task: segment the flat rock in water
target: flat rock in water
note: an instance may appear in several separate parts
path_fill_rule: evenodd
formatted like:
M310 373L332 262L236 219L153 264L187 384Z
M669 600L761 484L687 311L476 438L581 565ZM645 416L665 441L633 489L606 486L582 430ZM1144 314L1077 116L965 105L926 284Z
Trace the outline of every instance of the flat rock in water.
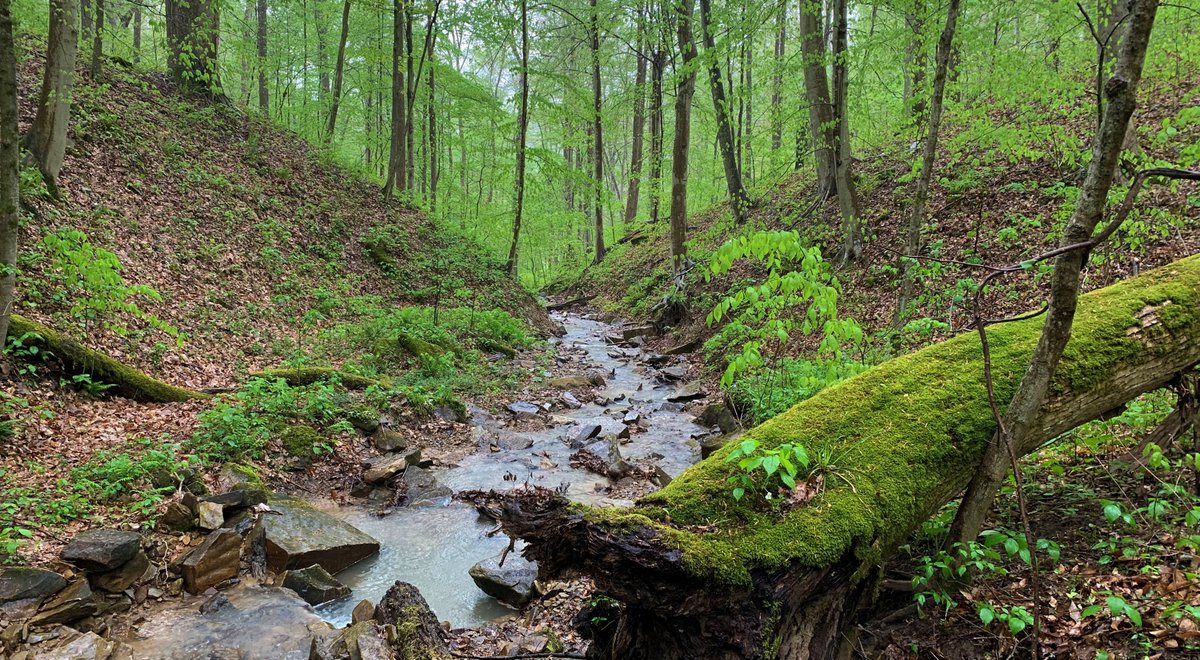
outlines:
M199 594L211 587L237 576L240 563L242 540L241 535L231 529L217 529L209 534L201 544L190 551L181 563L184 587L188 593Z
M379 551L380 545L378 541L349 524L315 508L306 502L292 498L280 498L270 501L271 508L282 515L264 515L262 519L264 527L268 569L276 573L318 564L330 573L334 574Z
M576 449L583 447L586 442L596 437L601 433L602 426L594 424L585 424L577 427L570 432L567 437L568 443L571 448Z
M528 419L537 417L541 411L541 408L529 402L520 401L512 403L507 406L507 410L520 418Z
M30 624L39 626L59 623L68 624L93 615L97 610L97 605L92 590L86 580L80 580L68 586L42 608L40 612L30 620Z
M574 376L557 377L546 382L547 386L553 388L563 390L576 389L589 387L592 384L586 375L572 375Z
M502 433L496 438L495 445L503 450L522 450L527 449L534 444L534 438L525 435Z
M62 557L65 561L87 570L96 571L114 570L132 559L140 548L141 538L139 534L130 531L110 529L99 529L82 532L72 539L63 550Z
M403 478L407 487L407 497L406 504L410 506L414 505L434 503L449 497L454 493L450 488L440 483L437 479L429 470L418 467L411 464L405 471Z
M679 381L687 378L687 370L682 367L669 367L662 369L659 372L663 378L669 381Z
M0 603L29 599L43 599L59 592L67 586L67 580L56 572L28 567L15 567L4 569L0 574Z
M343 598L350 595L351 589L337 580L319 565L313 565L304 569L288 571L281 586L294 590L303 599L310 604L315 606L333 600Z
M528 603L534 595L533 587L538 575L538 565L521 557L516 552L510 552L506 558L503 567L499 562L499 557L490 558L479 562L469 569L469 573L476 585L484 592L503 603L518 608Z
M691 383L682 387L672 394L666 397L666 401L674 403L681 403L688 402L700 399L706 396L706 392L700 384L696 383Z
M560 399L569 409L578 409L582 407L582 403L569 391L565 391L561 394Z

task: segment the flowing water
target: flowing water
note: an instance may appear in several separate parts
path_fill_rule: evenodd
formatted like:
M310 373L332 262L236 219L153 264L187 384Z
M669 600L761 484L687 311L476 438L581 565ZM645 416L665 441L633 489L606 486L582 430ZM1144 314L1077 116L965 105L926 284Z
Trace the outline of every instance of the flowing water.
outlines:
M563 439L576 423L602 425L601 436L622 431L624 410L638 411L647 430L620 447L623 457L631 462L647 458L673 475L700 459L698 445L689 438L697 429L691 415L664 401L677 387L660 383L653 370L638 362L638 349L618 349L605 343L606 324L572 315L559 316L567 334L558 341L563 348L581 347L587 361L606 372L606 384L597 394L615 401L607 407L586 401L580 409L556 411L555 416L567 422L538 431L519 433L507 430L480 410L472 418L484 446L499 435L508 437L508 447L531 443L528 448L492 452L485 446L481 452L465 457L457 467L433 470L439 481L455 491L475 489L507 489L522 481L551 488L564 486L567 498L599 506L621 506L629 503L609 499L600 489L609 482L603 477L568 466L572 450ZM350 598L322 606L318 612L336 626L348 622L353 606L364 598L376 603L397 579L417 585L437 616L457 627L474 627L512 612L477 589L467 571L476 562L499 554L509 542L503 535L486 536L494 524L481 518L472 507L445 499L436 502L400 509L381 519L366 509L350 507L330 511L379 540L382 546L380 554L340 573L337 578L353 590Z

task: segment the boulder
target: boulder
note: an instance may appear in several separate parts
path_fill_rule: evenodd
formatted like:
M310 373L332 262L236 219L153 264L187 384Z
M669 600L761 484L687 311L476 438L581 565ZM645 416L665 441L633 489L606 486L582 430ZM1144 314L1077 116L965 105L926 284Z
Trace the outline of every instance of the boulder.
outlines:
M398 454L386 454L371 460L369 468L363 473L363 480L369 484L378 484L389 480L406 469L408 462L404 455Z
M217 529L209 534L201 544L190 551L181 563L183 579L183 587L189 594L202 594L207 589L237 576L241 557L242 537L232 529Z
M408 583L397 581L386 593L376 609L376 621L385 626L393 626L402 633L397 641L400 648L410 658L444 658L450 655L448 646L443 636L443 630L437 617L433 614L424 598L416 587Z
M405 471L403 476L407 489L407 495L406 504L411 506L416 504L431 503L450 497L453 493L450 488L440 483L430 471L411 464Z
M606 385L606 379L608 372L598 369L592 369L587 372L587 378L592 385L596 387L602 387Z
M141 538L139 534L131 531L108 529L99 529L81 532L63 549L62 558L71 564L90 571L109 571L120 567L133 558L140 548Z
M654 325L648 324L647 325L627 326L621 329L621 338L625 341L630 341L639 338L657 336L657 329Z
M317 509L302 500L290 498L272 499L270 506L281 515L266 515L262 517L267 557L267 567L275 573L318 564L333 575L361 560L378 552L380 545L378 541L347 523Z
M86 580L79 580L68 586L42 608L40 612L30 620L30 625L39 626L57 624L68 624L93 615L97 612L97 605L92 591Z
M469 419L465 406L460 403L456 405L443 404L436 407L433 412L433 416L437 419L445 422L466 423Z
M714 435L703 438L699 441L699 444L702 460L706 458L717 450L724 446L734 439L738 437L738 433L723 435Z
M706 427L718 427L723 434L731 433L740 428L740 424L729 408L724 403L714 403L709 405L696 417L695 422L700 425Z
M538 417L539 413L541 412L541 408L531 403L523 401L510 403L506 408L510 412L519 418L526 419L530 419Z
M368 600L363 599L352 609L351 618L352 623L359 623L363 621L374 620L376 615L376 607Z
M592 384L586 375L574 375L555 378L546 382L547 386L555 389L564 390L579 389L591 387Z
M516 608L522 607L530 601L534 595L534 584L538 575L537 563L527 560L515 553L509 553L501 567L499 556L486 559L477 563L469 569L469 574L477 586L486 593L501 602Z
M224 493L201 498L201 502L209 502L219 504L225 510L254 506L269 501L269 491L244 484L243 487L231 490Z
M698 349L703 345L703 341L700 339L695 339L669 348L663 351L663 355L671 356L680 355L693 352Z
M119 593L131 587L142 578L150 567L150 562L145 552L139 550L132 559L116 570L102 573L94 573L89 576L91 586L98 590L113 593Z
M197 504L198 525L201 529L208 530L214 530L220 528L224 523L224 510L220 503L206 501L202 501Z
M170 504L157 522L164 528L171 531L182 532L189 531L195 527L196 520L194 512L188 507L181 502L176 501Z
M577 427L570 432L567 437L568 443L571 448L576 449L583 447L586 442L598 436L602 430L602 426L595 424L585 424Z
M500 433L495 441L495 445L501 449L510 451L527 449L534 444L534 438L525 435L506 433Z
M323 568L319 565L314 565L298 570L289 570L286 574L282 586L293 590L303 599L313 606L349 596L351 592L350 588L338 581Z
M407 448L409 443L407 436L400 432L384 428L381 428L372 435L372 439L373 443L378 450L382 452L391 452Z
M6 603L19 600L34 599L42 600L59 592L67 586L67 581L56 572L27 567L11 567L3 570L0 574L0 603Z

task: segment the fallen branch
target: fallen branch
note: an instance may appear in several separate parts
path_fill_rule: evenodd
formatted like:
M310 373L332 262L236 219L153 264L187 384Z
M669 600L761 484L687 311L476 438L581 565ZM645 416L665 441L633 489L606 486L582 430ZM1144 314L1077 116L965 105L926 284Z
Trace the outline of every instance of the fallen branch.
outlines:
M250 378L277 379L282 379L289 385L294 387L305 386L321 381L335 379L348 389L365 389L370 386L380 384L377 380L349 373L330 367L303 367L295 368L268 369L250 374Z

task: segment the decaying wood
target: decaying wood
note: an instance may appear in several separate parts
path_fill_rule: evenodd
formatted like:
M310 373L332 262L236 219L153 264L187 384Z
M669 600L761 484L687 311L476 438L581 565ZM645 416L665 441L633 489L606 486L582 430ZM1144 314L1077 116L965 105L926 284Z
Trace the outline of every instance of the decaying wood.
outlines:
M508 535L526 540L525 556L538 561L544 578L571 572L591 576L599 591L622 603L612 622L596 629L590 657L658 660L760 658L796 659L837 657L852 644L856 613L875 591L880 561L929 515L961 492L994 429L981 379L978 337L968 334L892 361L820 393L747 434L768 446L821 432L836 452L852 448L868 456L847 469L848 480L828 479L826 489L806 507L776 516L774 525L787 530L783 539L760 527L744 528L725 481L730 469L722 449L628 512L615 514L569 503L553 491L526 488L508 493L470 493L467 498L498 515ZM1072 342L1052 384L1051 395L1029 431L1034 447L1171 381L1200 362L1200 262L1199 255L1082 297ZM1000 399L1008 400L1040 332L1041 318L1031 318L994 329L992 352ZM869 522L833 518L846 501L861 508ZM732 579L705 563L714 557L747 577ZM880 434L875 414L895 415L896 428ZM706 506L715 513L707 520L681 520ZM925 428L949 429L945 435L904 435ZM915 372L921 381L887 389ZM840 536L827 530L850 527L855 533ZM973 374L967 382L947 383L959 374ZM728 550L728 560L718 553L703 554L714 547ZM921 407L907 403L910 393Z
M545 307L547 311L557 311L569 308L573 306L584 304L597 297L593 294L573 298L562 302L549 304Z

